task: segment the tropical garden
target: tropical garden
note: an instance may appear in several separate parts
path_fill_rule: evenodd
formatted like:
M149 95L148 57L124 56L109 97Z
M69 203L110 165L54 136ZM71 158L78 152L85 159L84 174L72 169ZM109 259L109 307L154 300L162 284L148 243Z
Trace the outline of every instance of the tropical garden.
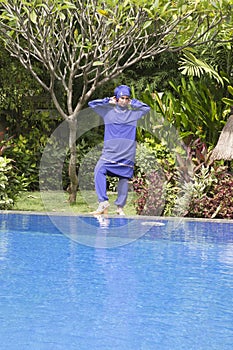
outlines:
M233 156L233 124L228 125L233 98L233 48L232 1L124 1L120 3L114 0L104 1L87 0L83 1L11 1L0 1L0 209L12 209L22 193L65 191L69 204L76 205L79 193L85 194L85 201L88 197L88 192L93 192L93 167L99 156L103 139L103 127L91 114L87 106L88 100L111 95L116 85L126 84L131 87L133 95L151 106L151 113L137 124L137 151L134 177L130 182L135 213L139 215L178 216L233 219L233 198L232 194L233 180L232 164ZM231 155L213 158L213 153L223 132L230 134L224 146ZM116 179L108 178L108 190L114 194L116 190ZM53 177L59 171L61 176Z

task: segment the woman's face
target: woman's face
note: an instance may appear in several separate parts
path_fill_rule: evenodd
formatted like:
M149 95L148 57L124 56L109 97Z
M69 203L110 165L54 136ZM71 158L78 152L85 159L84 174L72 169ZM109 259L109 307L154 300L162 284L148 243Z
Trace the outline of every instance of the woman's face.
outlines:
M130 98L127 96L123 96L119 97L118 101L118 105L122 107L126 107L129 103L130 102Z

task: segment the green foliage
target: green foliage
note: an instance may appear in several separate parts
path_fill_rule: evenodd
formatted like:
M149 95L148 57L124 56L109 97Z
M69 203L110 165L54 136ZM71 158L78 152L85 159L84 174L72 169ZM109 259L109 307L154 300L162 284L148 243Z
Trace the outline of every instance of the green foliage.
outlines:
M171 176L175 169L175 159L173 154L171 154L166 146L160 143L157 143L156 139L151 136L150 138L146 138L143 144L138 145L135 162L135 172L134 177L132 180L134 191L136 192L137 196L135 200L135 208L137 213L141 215L161 215L168 210L167 204L173 201L166 195L168 185L171 180Z
M169 158L166 151L167 157L160 162L161 168L158 164L158 153L147 148L143 145L138 153L138 159L140 163L132 181L134 190L136 192L135 207L136 213L140 215L171 216L180 216L211 218L218 218L233 219L232 213L233 203L232 196L233 176L225 168L219 167L207 167L204 161L195 170L192 176L185 177L181 176L183 166L170 160L167 164L171 165L164 168L164 160ZM193 154L188 155L193 159ZM164 154L164 149L160 155Z
M194 51L194 48L189 48L201 61L199 66L206 65L211 66L215 71L214 75L221 76L223 80L231 84L232 84L233 70L233 60L232 29L232 10L226 21L222 22L222 32L218 33L214 41L209 42L207 45L201 46L196 46ZM198 63L196 59L196 63L198 67ZM212 76L212 72L210 72L210 76Z
M78 113L93 93L96 88L120 75L122 71L136 63L167 51L176 52L187 46L205 42L207 33L209 34L209 39L215 35L229 11L228 6L230 2L187 1L181 0L177 2L157 1L150 0L146 2L141 0L126 1L106 0L101 2L89 0L76 2L58 0L43 2L37 0L27 1L1 2L0 17L0 31L6 49L13 55L29 70L40 85L50 94L54 104L60 115L69 122L71 126ZM75 166L75 162L71 161L69 168L74 191L76 187ZM37 168L37 162L30 162L28 157L25 164L29 164L29 169ZM70 137L74 137L76 131L70 127ZM32 186L36 186L36 180L31 177L30 182ZM38 69L40 63L44 68L47 74ZM172 138L166 138L164 133L163 138L168 142L172 143ZM170 134L169 122L165 133ZM72 159L77 156L72 148ZM22 140L18 151L24 148Z
M215 168L210 169L203 165L200 168L189 181L185 181L179 184L177 191L177 195L178 201L176 199L172 215L175 216L188 216L191 214L190 209L195 201L201 200L211 188L213 184L217 182L216 177Z
M22 66L19 61L12 57L5 49L2 41L0 41L0 115L1 119L8 117L10 125L14 118L14 126L12 128L14 132L18 129L16 124L22 119L22 115L23 111L34 111L37 106L33 102L36 97L38 101L38 95L41 95L43 92L36 80L32 77L31 73ZM40 71L38 65L37 66L38 73ZM41 71L40 74L46 74ZM15 120L18 118L18 121Z
M22 175L27 177L27 181L28 189L33 190L38 189L38 163L40 158L41 152L40 154L40 149L37 149L38 143L36 145L34 138L27 137L20 135L17 139L13 140L12 147L7 150L6 154L14 160L15 165L18 169L18 173Z
M8 176L10 172L12 169L12 165L10 165L11 161L12 160L7 159L4 157L0 157L0 209L9 209L13 204L13 197L12 199L9 195L9 191L8 189L10 185L9 183Z
M7 49L16 56L20 57L23 64L32 70L36 60L43 63L46 69L50 71L54 69L52 76L61 81L65 92L69 98L72 89L69 80L72 76L75 82L80 85L80 92L85 79L92 83L94 74L98 81L100 77L106 82L107 72L112 72L108 79L117 76L117 72L110 68L120 67L118 76L123 69L144 59L159 55L166 51L176 52L192 43L199 44L207 39L207 33L215 36L223 21L230 11L229 5L230 1L213 2L203 1L180 1L172 3L165 1L128 1L106 0L100 3L89 0L76 2L57 0L44 3L34 0L29 2L25 1L13 5L3 1L0 16L2 38ZM34 69L34 76L43 87L50 91L49 83ZM54 52L49 57L49 66L44 52ZM33 62L27 50L30 41ZM86 74L84 81L80 70L84 69ZM118 64L119 50L122 54L120 65ZM70 69L75 66L75 71L71 74ZM16 49L20 42L20 50ZM56 97L57 108L59 103ZM78 61L73 61L76 56ZM83 65L83 57L86 57ZM94 83L93 87L99 85Z
M225 104L230 106L233 107L233 98L229 98L226 97L222 98L222 100ZM228 86L228 92L231 93L229 94L233 96L233 88L232 86Z
M164 144L158 143L156 139L151 135L151 137L146 137L142 143L137 146L137 150L135 162L136 164L136 169L141 172L146 172L150 169L159 170L157 169L162 168L168 172L170 172L174 167L175 163L175 159L174 154L172 154Z
M210 146L215 145L218 139L219 132L222 128L224 109L220 97L224 92L209 81L208 86L202 79L198 80L182 78L180 85L176 86L171 82L172 91L166 91L161 98L157 95L156 95L161 111L179 133L180 138L189 143L191 139L201 138L204 141Z
M94 190L94 169L97 162L100 157L102 149L102 141L101 139L101 144L91 145L86 142L87 141L82 140L77 146L77 156L78 154L77 170L79 177L79 185L78 185L80 190Z
M40 184L43 190L59 190L62 184L63 180L66 184L66 180L68 176L68 165L65 157L68 152L68 148L66 144L61 137L60 141L53 135L47 139L46 146L43 153L42 157L39 158L39 162L36 171L37 169L36 175L37 175L36 179L39 186L39 174L40 176ZM40 189L38 185L37 190ZM62 163L64 159L64 164Z
M232 192L233 180L233 176L225 170L220 168L215 170L214 178L213 176L213 172L209 174L209 178L204 179L207 181L207 186L202 193L202 195L193 195L191 199L188 212L188 216L195 217L212 218L229 219L233 219L233 199ZM198 183L202 186L203 190L203 184Z
M13 58L1 47L0 52L0 126L4 140L1 144L2 150L7 157L13 160L17 176L21 176L24 181L24 185L29 190L33 190L38 189L39 179L39 165L42 152L48 137L59 122L59 118L55 119L51 111L46 108L51 108L51 99L43 93L41 89L28 71L20 65L18 61Z
M7 120L9 131L9 133L15 130L16 134L12 137L5 152L6 156L10 158L14 161L14 165L17 170L17 175L23 177L28 190L37 190L39 187L39 168L41 156L50 133L55 124L53 119L52 121L47 113L39 113L28 116L24 113L20 121L17 115L11 119L7 116Z
M196 58L192 53L186 50L183 54L183 57L180 58L181 65L179 69L181 70L182 74L190 76L195 77L195 76L199 78L204 74L208 74L211 78L213 77L219 83L223 86L224 86L224 82L222 78L215 69L205 62L201 60Z
M232 72L230 61L232 57L232 49L229 43L226 56L222 53L227 47L221 43L215 47L224 67L215 72L216 62L206 62L189 53L185 56L188 69L182 66L183 74L192 71L192 75L201 76L200 80L183 78L178 84L177 62L179 58L178 54L161 54L168 49L175 52L186 45L189 39L193 35L195 24L199 24L196 32L201 34L203 43L210 38L204 31L215 15L219 16L227 14L229 1L212 2L206 1L180 1L176 2L158 1L124 1L108 0L101 3L90 1L81 1L76 4L72 2L58 0L44 3L36 0L30 2L21 0L22 17L7 13L3 5L0 11L2 34L8 36L4 43L8 46L11 40L20 43L28 50L28 44L24 37L19 38L19 34L26 35L28 27L30 35L38 40L30 47L35 49L32 60L27 56L28 62L35 64L36 53L45 52L40 48L43 43L46 52L52 52L50 59L55 58L53 77L57 75L60 81L55 83L56 97L63 109L63 100L71 101L71 96L65 96L67 91L75 96L74 103L66 110L72 110L79 97L86 92L83 88L83 77L91 77L87 85L91 86L94 77L103 74L105 83L108 77L116 79L116 71L110 68L117 56L117 65L122 67L129 59L132 52L129 41L126 45L125 55L119 64L119 39L125 35L136 44L132 37L135 32L138 38L153 34L153 54L160 56L154 60L149 53L145 62L138 62L126 71L123 78L127 84L134 85L136 96L142 90L142 100L152 106L149 122L145 121L144 129L137 129L137 139L145 145L139 147L135 175L146 188L150 210L156 213L156 205L161 197L165 202L164 214L171 214L179 192L177 177L182 163L176 163L175 154L184 157L186 149L177 146L177 140L183 139L188 147L198 138L206 142L211 148L216 142L224 120L221 99L224 95L223 79L227 80ZM29 79L27 70L23 69L9 56L5 58L0 55L0 96L1 118L4 116L10 135L15 135L10 148L6 149L6 154L13 159L15 168L22 179L27 175L27 189L38 189L38 170L40 158L48 136L56 125L43 114L37 114L31 101L43 91ZM84 137L77 145L78 156L77 167L78 172L82 167L82 174L89 185L92 181L93 169L99 153L95 151L98 143L92 143L90 137ZM86 29L78 21L80 16L76 17L77 13L82 13L91 23L91 33L105 33L101 40L91 40L85 35ZM39 78L45 77L45 86L53 86L39 64L34 70ZM68 155L63 168L63 183L65 189L69 186L68 169ZM73 92L68 89L68 80L71 76L78 77L74 84ZM188 191L184 190L183 194L193 193L195 187L191 181L185 184L190 187ZM71 60L78 55L78 51L82 53L77 62L85 65L70 64ZM72 75L66 66L66 62L71 66L79 67ZM215 78L214 84L209 80L203 78L203 72L207 72L209 76ZM224 30L228 39L230 32L225 20L223 24ZM114 179L109 182L109 188L115 189L116 183ZM54 163L59 157L59 149L55 148ZM62 83L66 84L64 93L59 91ZM206 183L204 178L200 176L200 186ZM48 162L47 174L49 179L51 168ZM164 187L160 186L159 179L164 179ZM137 18L139 7L143 16ZM83 69L88 67L92 68L83 74ZM12 26L11 30L6 29L5 24ZM83 12L78 11L76 6L81 6ZM103 87L95 81L93 86ZM164 33L161 42L159 33ZM216 52L212 50L211 60ZM66 53L69 47L72 54ZM109 55L113 47L113 56ZM63 58L60 52L66 52ZM156 91L165 91L162 95ZM231 99L222 101L231 103ZM173 31L166 31L173 26ZM44 40L42 33L47 33ZM194 177L194 184L199 183ZM207 44L205 50L208 57ZM64 44L62 37L67 39ZM84 182L83 187L89 188Z
M40 171L40 184L42 184L44 190L48 189L51 190L56 190L61 187L65 190L69 192L70 190L69 165L70 151L65 141L58 137L50 137L47 142L46 147L46 152L43 153L42 164ZM94 168L100 156L102 148L103 136L96 130L89 131L82 136L82 138L78 139L76 148L77 154L76 170L78 177L78 188L80 191L85 190L94 190Z
M135 95L137 96L143 94L141 93L147 89L149 85L151 91L164 91L170 88L169 81L173 81L174 83L179 82L181 74L178 71L179 64L178 66L179 57L180 53L165 52L155 57L151 57L138 63L127 69L125 71L120 78L116 79L117 84L121 84L121 81L125 81L125 83L134 87Z
M141 143L137 150L135 176L133 180L134 189L137 195L135 205L137 214L173 216L192 216L194 202L197 209L197 203L205 197L213 187L217 189L217 169L208 167L208 150L206 145L203 141L207 135L201 130L195 131L195 123L202 124L202 128L208 131L207 126L211 126L216 120L220 123L221 119L220 117L215 120L205 120L209 118L207 110L207 99L204 93L208 90L201 91L201 85L191 79L191 83L189 86L184 79L182 89L174 86L177 96L179 93L179 102L189 117L189 120L184 113L180 112L181 118L175 118L175 110L178 111L178 99L176 95L171 97L171 92L165 92L162 96L156 93L151 93L149 97L145 92L143 98L152 108L153 112L150 117L149 124L144 125L145 131L140 129L137 136ZM205 112L206 119L202 118L191 118L192 112L198 102L194 99L200 95L203 99L205 98L206 109L199 107L198 111ZM210 217L213 213L209 208L205 213L201 212L200 216ZM229 219L229 212L224 208L223 212ZM186 140L186 145L179 141L180 137ZM172 108L177 99L176 109ZM211 106L211 94L208 100ZM151 134L146 131L145 130L151 130ZM216 201L221 197L216 196ZM230 207L232 211L231 200ZM221 207L226 205L221 204Z
M7 209L11 209L15 202L20 192L21 191L25 189L25 181L24 177L20 176L17 174L17 170L14 166L14 162L12 160L2 156L0 156L0 209L2 210Z

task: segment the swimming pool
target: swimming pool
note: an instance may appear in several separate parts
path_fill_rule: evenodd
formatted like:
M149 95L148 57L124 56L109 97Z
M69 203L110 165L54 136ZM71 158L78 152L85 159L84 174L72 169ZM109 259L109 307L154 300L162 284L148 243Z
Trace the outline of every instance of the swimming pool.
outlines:
M221 222L183 220L178 226L174 220L158 220L162 225L153 225L153 218L136 220L137 229L148 227L139 238L117 247L103 248L77 243L74 232L62 234L47 215L31 215L3 212L0 216L0 340L2 349L11 350L109 350L185 350L189 349L202 350L231 350L233 345L233 222ZM95 218L87 217L71 217L62 216L62 222L72 228L81 220L90 227L89 235L98 242L98 235L105 238L111 227L129 227L133 232L130 219L109 218L108 225L104 225ZM121 229L120 243L124 240Z

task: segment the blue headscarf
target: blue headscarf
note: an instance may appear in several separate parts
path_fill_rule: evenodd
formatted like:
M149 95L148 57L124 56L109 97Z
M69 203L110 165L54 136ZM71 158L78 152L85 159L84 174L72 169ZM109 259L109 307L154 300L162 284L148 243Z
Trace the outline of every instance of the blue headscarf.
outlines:
M121 96L129 96L130 98L131 92L130 86L129 88L127 85L121 85L117 87L116 87L114 91L114 94L118 100Z

